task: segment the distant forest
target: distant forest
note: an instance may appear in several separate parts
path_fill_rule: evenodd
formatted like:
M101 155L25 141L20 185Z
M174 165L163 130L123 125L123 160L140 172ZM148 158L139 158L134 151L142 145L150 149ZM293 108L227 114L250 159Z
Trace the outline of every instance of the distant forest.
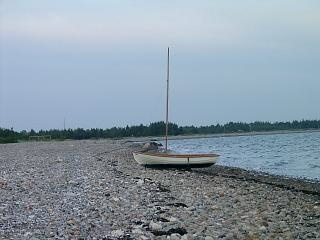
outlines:
M11 143L29 140L36 136L50 135L52 139L59 140L70 139L74 139L78 140L85 139L114 138L134 137L151 136L163 136L165 132L165 123L161 121L159 122L155 122L148 125L143 125L120 127L115 127L108 129L100 129L96 128L86 129L79 128L75 129L66 129L64 130L58 129L34 131L35 130L27 131L24 130L19 132L9 129L0 128L0 143ZM301 120L303 121L281 122L261 122L259 121L251 123L235 122L231 122L224 124L219 124L207 126L202 126L198 127L194 126L179 126L174 123L169 123L169 135L181 135L204 134L208 134L252 132L287 130L295 130L320 129L320 120Z

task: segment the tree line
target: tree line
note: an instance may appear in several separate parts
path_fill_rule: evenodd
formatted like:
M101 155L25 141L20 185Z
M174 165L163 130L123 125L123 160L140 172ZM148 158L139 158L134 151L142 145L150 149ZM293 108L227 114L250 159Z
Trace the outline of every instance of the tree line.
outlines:
M41 130L37 131L33 130L28 131L24 130L19 132L12 129L8 129L0 128L0 143L12 143L20 141L28 140L33 136L51 135L51 139L59 140L70 139L80 140L85 139L114 138L134 137L153 136L163 136L165 132L165 124L163 121L159 121L145 125L142 124L138 125L122 127L115 127L107 129L94 128L88 129L79 128L73 129L65 129L63 130L59 129ZM169 135L181 135L204 134L234 133L249 132L274 131L283 130L295 130L320 129L320 120L302 120L300 121L276 122L269 122L257 121L252 123L236 122L231 122L224 124L219 124L207 126L179 126L174 123L169 123L168 127L169 129Z

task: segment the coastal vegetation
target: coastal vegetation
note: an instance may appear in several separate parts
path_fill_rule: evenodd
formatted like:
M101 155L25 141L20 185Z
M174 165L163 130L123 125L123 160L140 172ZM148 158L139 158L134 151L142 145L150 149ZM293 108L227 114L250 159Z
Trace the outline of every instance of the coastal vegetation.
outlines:
M146 125L141 124L132 126L120 127L115 127L107 129L94 128L88 129L79 128L73 129L58 129L42 130L36 131L32 129L29 131L24 130L19 132L12 129L8 129L0 128L0 143L14 143L27 140L32 139L32 136L41 136L50 135L52 139L58 140L71 139L79 140L83 139L114 138L132 137L155 136L160 136L164 135L165 129L165 124L163 121L159 121ZM181 135L204 134L238 133L274 131L289 130L303 130L320 129L320 120L300 120L302 121L280 122L265 122L257 121L252 123L236 122L231 122L224 124L219 124L207 126L179 126L174 123L169 123L169 135Z

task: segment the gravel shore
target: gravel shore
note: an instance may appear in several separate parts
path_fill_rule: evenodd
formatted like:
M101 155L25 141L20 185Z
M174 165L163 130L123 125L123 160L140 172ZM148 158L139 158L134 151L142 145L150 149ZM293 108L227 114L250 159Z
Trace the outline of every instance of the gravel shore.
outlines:
M35 142L0 145L0 239L206 239L320 239L320 198L319 183L311 183L269 176L258 175L243 171L216 166L206 169L189 171L146 169L136 164L131 153L140 147L123 141L101 140L49 142L39 143Z

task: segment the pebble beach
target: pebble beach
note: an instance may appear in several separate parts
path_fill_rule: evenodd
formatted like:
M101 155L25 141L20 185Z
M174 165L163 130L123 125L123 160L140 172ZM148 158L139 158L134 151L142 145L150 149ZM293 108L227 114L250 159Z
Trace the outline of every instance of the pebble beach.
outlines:
M320 183L271 176L218 166L213 166L208 169L197 169L190 171L167 169L146 169L135 162L131 153L140 149L141 145L119 140L84 140L86 141L34 142L0 145L0 239L204 239L320 239Z

